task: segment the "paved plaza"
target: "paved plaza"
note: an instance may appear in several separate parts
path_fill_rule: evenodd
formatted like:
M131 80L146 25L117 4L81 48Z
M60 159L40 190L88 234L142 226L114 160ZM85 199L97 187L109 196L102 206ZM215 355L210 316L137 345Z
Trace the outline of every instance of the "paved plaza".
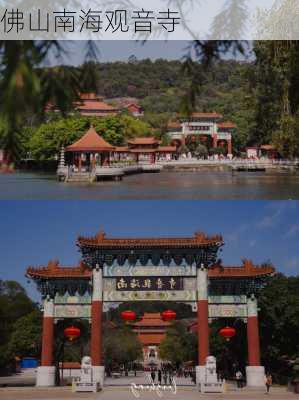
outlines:
M133 400L137 398L141 400L163 399L167 400L184 399L190 400L201 399L205 399L216 400L220 399L245 400L256 400L270 398L278 400L298 399L298 395L288 392L285 387L274 386L271 390L270 394L266 395L264 390L237 389L235 384L227 384L227 393L221 394L201 394L191 382L190 379L180 378L176 377L177 390L176 394L168 392L163 392L160 398L156 392L139 391L139 397L133 395L130 384L135 383L136 385L147 384L147 379L145 374L139 372L137 377L133 376L116 378L105 378L105 388L99 393L73 393L71 386L44 388L38 388L34 387L35 380L36 376L33 370L21 374L17 374L9 377L0 377L0 400L48 400L81 399L122 400ZM26 387L20 385L27 385ZM7 387L2 386L7 385Z
M103 391L98 393L73 393L70 387L56 388L48 388L44 389L40 388L0 388L0 400L35 400L39 399L44 400L86 399L115 400L133 400L136 398L132 393L130 387L126 386L113 387L105 387ZM191 400L200 399L219 400L217 399L230 400L258 400L268 398L279 400L297 399L299 396L286 391L285 387L276 387L272 388L271 393L267 396L263 390L256 391L244 389L236 390L232 390L227 393L221 394L201 394L193 387L178 387L176 394L164 393L162 397L158 397L157 393L147 392L140 393L139 399L143 400L162 399L168 400L183 399L189 399Z

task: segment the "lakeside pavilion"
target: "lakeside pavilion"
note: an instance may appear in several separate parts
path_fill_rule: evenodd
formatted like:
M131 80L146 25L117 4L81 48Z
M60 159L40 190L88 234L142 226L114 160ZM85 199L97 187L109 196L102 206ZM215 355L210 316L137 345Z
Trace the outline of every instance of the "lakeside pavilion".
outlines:
M260 290L275 272L274 268L270 265L255 266L250 260L244 260L241 266L225 266L218 262L218 253L224 243L221 235L208 236L200 231L189 237L113 238L107 237L103 231L92 237L79 237L76 243L81 254L80 265L71 267L61 266L58 261L50 261L45 266L27 268L26 276L35 281L43 299L43 325L41 363L37 371L37 386L53 386L55 382L55 362L54 358L55 336L55 325L59 320L82 319L89 321L91 334L89 351L92 361L94 379L103 387L105 371L102 347L103 310L108 310L112 305L134 301L170 301L188 303L197 314L198 338L198 364L196 368L196 384L204 383L206 358L210 355L209 339L210 333L209 322L214 319L223 320L227 325L227 319L244 321L247 325L247 342L248 352L246 372L247 385L253 387L264 387L264 368L261 363L258 316L258 298Z
M177 146L160 146L160 140L154 137L136 137L138 138L129 139L127 142L127 146L121 146L116 148L115 152L119 160L121 154L126 155L126 156L131 155L136 162L136 163L143 162L148 162L154 165L158 159L162 156L170 160L177 152Z
M105 141L102 137L98 135L93 126L91 126L85 134L78 140L74 143L66 147L65 152L71 154L71 158L70 163L80 172L83 170L88 171L93 168L97 165L102 166L109 166L110 162L110 157L111 153L115 150L115 147Z

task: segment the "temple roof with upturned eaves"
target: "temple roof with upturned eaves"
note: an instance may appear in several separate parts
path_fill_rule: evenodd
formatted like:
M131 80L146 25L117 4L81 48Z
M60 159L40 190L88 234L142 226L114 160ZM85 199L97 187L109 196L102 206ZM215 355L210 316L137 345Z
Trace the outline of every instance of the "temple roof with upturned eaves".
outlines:
M233 278L235 279L262 278L276 273L274 267L270 265L256 266L249 260L245 259L242 266L224 266L216 264L208 269L208 277L211 279L229 279ZM64 266L60 266L58 260L50 261L47 266L35 267L27 267L26 276L35 279L51 279L68 278L79 279L90 278L92 274L91 269L82 262L77 266L73 267Z
M98 135L94 127L92 125L83 136L78 140L74 143L66 147L65 151L70 152L111 152L116 148L105 141L102 137Z
M197 247L214 246L223 246L223 239L221 235L208 236L201 232L197 232L193 237L182 237L138 238L108 238L104 232L100 232L93 237L84 237L80 236L77 241L78 246L81 247L85 246L105 248L154 248L160 247L173 248Z

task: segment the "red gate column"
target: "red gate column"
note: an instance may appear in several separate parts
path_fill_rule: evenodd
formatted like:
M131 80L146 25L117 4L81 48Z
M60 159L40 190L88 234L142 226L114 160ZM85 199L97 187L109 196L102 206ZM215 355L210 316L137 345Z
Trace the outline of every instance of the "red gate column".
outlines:
M92 294L91 317L91 355L93 371L93 378L94 382L98 382L103 388L104 380L104 366L102 366L102 320L103 298L103 284L102 269L97 266L93 271L93 290Z
M232 141L231 136L227 141L227 145L228 155L227 153L228 157L232 157Z
M198 336L198 365L196 368L196 379L197 385L204 381L206 359L209 354L209 332L208 309L208 271L206 267L202 264L197 270L197 314Z
M213 148L217 148L218 140L217 132L216 134L215 132L212 136L213 142Z
M247 331L248 353L248 365L246 368L247 386L256 387L264 387L264 377L265 373L264 368L260 364L260 344L259 335L258 318L258 314L257 301L254 295L253 295L247 299L247 311L248 315L247 322Z
M42 347L41 362L41 366L38 367L37 372L36 386L55 386L55 366L53 366L54 335L54 304L52 299L46 298L44 301L43 324L42 337Z

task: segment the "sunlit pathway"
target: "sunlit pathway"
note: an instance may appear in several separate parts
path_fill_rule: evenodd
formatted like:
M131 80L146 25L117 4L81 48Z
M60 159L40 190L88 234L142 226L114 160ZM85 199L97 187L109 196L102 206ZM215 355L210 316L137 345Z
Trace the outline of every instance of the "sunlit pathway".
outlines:
M96 393L72 393L70 386L63 388L50 388L46 389L36 388L0 388L0 400L40 400L50 400L79 399L121 400L133 400L136 398L132 393L129 387L106 387L102 392ZM249 400L259 400L267 398L278 400L289 400L298 398L298 395L294 395L293 393L287 392L285 388L273 388L271 394L267 397L263 391L249 391L245 389L238 391L234 390L224 394L212 394L202 395L193 387L179 387L176 394L165 393L161 398L166 400L185 399L195 400L196 399L203 399L216 400L220 399L227 400L233 399L234 400L240 399ZM156 393L150 392L145 392L140 394L139 400L151 400L160 398Z
M123 376L118 378L106 378L105 381L105 385L108 386L121 386L130 385L134 383L138 385L143 384L148 384L151 382L150 379L150 375L147 373L142 373L138 372L136 377L131 375L128 377ZM190 378L179 377L175 377L175 381L178 386L194 386ZM158 384L157 377L156 378L155 383ZM163 381L162 384L164 383Z

